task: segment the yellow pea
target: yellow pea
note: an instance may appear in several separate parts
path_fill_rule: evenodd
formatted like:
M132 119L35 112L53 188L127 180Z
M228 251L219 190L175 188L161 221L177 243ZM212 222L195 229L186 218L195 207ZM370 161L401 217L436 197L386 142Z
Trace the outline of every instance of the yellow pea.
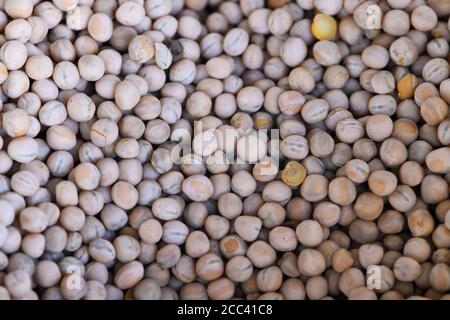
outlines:
M416 87L418 83L416 76L410 73L408 73L399 80L397 84L398 95L401 100L402 100L414 97L414 92Z
M329 40L333 38L337 31L337 24L335 19L331 16L322 13L318 13L314 18L311 27L312 33L314 37L320 40Z
M303 165L296 161L291 161L286 164L286 165L282 172L282 175L281 175L283 182L290 186L294 187L300 185L304 180L306 176L306 170Z

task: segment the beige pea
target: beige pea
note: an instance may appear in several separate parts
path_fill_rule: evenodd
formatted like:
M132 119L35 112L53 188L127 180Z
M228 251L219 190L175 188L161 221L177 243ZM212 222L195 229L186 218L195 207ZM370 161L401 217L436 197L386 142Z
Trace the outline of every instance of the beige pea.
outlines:
M299 65L303 62L307 55L307 48L305 42L301 38L293 37L289 37L283 44L280 49L280 57L286 65L291 67L295 67Z
M434 84L438 84L448 78L450 72L449 70L449 66L448 62L444 59L440 58L434 58L425 63L422 70L422 76L424 80L430 82Z
M39 286L47 288L57 285L61 278L61 272L58 266L55 262L48 260L42 260L37 263L35 271L35 279Z
M158 174L163 174L168 172L172 169L173 165L173 164L170 151L164 148L159 148L155 150L154 151L151 157L151 163L155 170Z
M48 126L52 126L56 125L61 124L67 119L67 112L66 108L62 102L56 101L49 101L42 106L39 111L39 120L42 125Z
M16 138L11 141L8 145L7 150L8 154L12 160L14 160L20 163L24 163L29 162L37 158L39 150L39 146L35 139L28 137L19 137L21 138Z
M130 110L138 104L141 97L139 90L134 83L129 80L125 80L117 84L114 90L114 97L116 105L122 110Z
M112 38L113 30L113 23L110 17L106 13L100 12L96 12L90 16L89 20L87 24L87 29L91 37L95 40L101 42L105 42Z
M448 106L445 101L438 97L429 97L421 104L420 109L420 114L427 124L433 125L437 125L447 117L448 113Z
M136 189L129 183L122 181L118 181L120 182L115 183L111 189L111 196L114 203L120 207L126 210L133 208L137 204L138 200L138 193Z
M19 231L15 227L11 226L10 226L6 228L2 228L2 252L5 254L11 254L18 251L20 248L20 244L22 240L22 237Z
M118 135L118 129L117 125L114 121L107 119L100 119L95 122L92 126L90 130L90 138L93 143L97 146L101 147L105 147L110 145L117 139Z
M291 135L282 140L280 146L280 150L283 155L290 159L297 160L301 160L305 158L308 154L309 150L309 144L307 140L303 137L298 135Z
M209 297L214 300L227 300L232 298L234 294L235 289L234 285L232 281L226 278L220 278L209 283L207 288L207 292Z
M250 278L253 270L253 266L251 262L247 257L241 256L235 256L230 259L227 263L225 267L225 272L228 278L233 281L240 282L244 282Z
M77 207L70 206L65 208L64 208L61 212L59 219L59 221L64 228L68 231L78 231L84 226L86 217L83 211Z
M242 62L247 69L255 70L260 68L263 64L264 57L262 49L258 46L254 44L250 44L245 51L242 56Z
M44 55L36 55L31 57L30 57L25 65L26 72L31 79L36 80L41 80L46 79L51 77L53 73L53 63L50 58Z
M20 213L19 217L20 227L24 230L33 233L39 233L43 231L47 228L48 222L48 216L44 211L37 207L29 207L24 209Z
M448 267L449 266L444 263L438 263L432 267L429 277L430 277L430 282L433 288L440 292L443 292L447 291L450 286L450 271Z
M76 65L69 61L62 61L54 66L53 75L53 79L55 83L60 89L65 90L70 90L76 87L80 80L80 74L78 69Z
M104 263L112 261L116 256L115 248L114 247L111 242L108 241L104 239L95 239L89 243L89 255L96 261L102 263Z
M337 204L344 206L351 204L355 200L356 196L356 188L353 182L349 179L345 177L338 177L330 181L328 188L329 196L330 200Z
M257 240L251 244L248 248L246 255L252 262L255 267L260 268L264 268L269 266L273 264L276 260L276 253L274 249L267 243L261 240Z
M297 245L297 240L296 233L291 228L279 226L271 230L269 234L269 242L271 246L278 251L291 251L295 249Z
M256 280L258 288L264 292L272 292L278 290L281 286L282 282L282 278L283 278L281 270L277 267L276 266L272 266L267 268L266 268L259 271L257 275L257 279Z
M393 138L387 138L382 144L379 151L381 160L383 161L386 166L391 167L397 167L403 163L406 159L408 155L406 148L402 142L397 139Z
M313 220L305 220L300 223L297 227L295 232L300 243L305 246L310 247L315 247L320 244L323 240L323 230L321 226L317 221Z
M329 66L334 65L339 63L342 58L342 56L337 45L333 42L328 40L322 40L315 43L313 47L313 56L316 61L320 64L324 66Z
M14 221L15 215L14 209L13 205L9 202L5 200L0 200L0 208L3 213L1 217L0 215L0 222L5 226L9 226Z
M304 94L311 92L315 86L315 80L309 70L303 67L298 67L291 70L289 74L288 79L289 85L291 89L299 91Z
M168 69L171 65L173 60L173 57L171 52L167 47L167 46L162 43L155 43L155 57L156 63L160 68L164 70Z
M222 275L224 271L224 267L222 259L214 253L207 253L199 258L196 263L195 268L197 274L202 280L210 281L214 280L218 278Z
M179 26L177 32L184 38L190 39L193 40L197 39L200 36L201 32L201 25L198 20L193 17L187 15L180 17L180 18L178 22Z
M29 171L23 170L24 171L19 171L14 174L11 178L10 183L11 185L11 189L20 194L24 196L32 196L38 191L39 187L39 182L37 178L33 173Z
M69 127L62 125L57 125L48 129L46 135L48 144L52 149L57 150L71 150L76 144L76 138L75 134Z
M105 66L103 61L100 57L91 54L87 54L82 56L78 61L78 67L81 78L85 79L87 81L96 81L100 79L104 75L105 71Z
M425 32L430 30L434 28L438 20L436 12L430 7L426 5L422 5L416 7L411 14L411 23L413 27L417 30Z
M308 136L309 147L312 154L317 157L324 157L328 156L333 153L333 150L335 150L335 144L333 138L326 132L318 129L314 131L311 131Z
M401 281L413 281L417 279L420 275L422 271L419 263L415 260L409 257L400 257L395 263L393 268L394 274L397 279Z
M224 52L231 56L238 56L242 54L248 46L249 40L249 36L247 32L243 29L239 28L235 28L228 31L224 38L223 45Z
M123 25L128 26L135 26L141 23L145 16L145 11L144 7L140 3L132 1L124 1L117 9L115 12L115 17L117 21Z
M366 65L370 68L377 69L383 69L388 64L389 60L389 52L384 47L376 45L373 45L368 47L363 50L361 58L365 65Z
M99 184L100 180L100 172L97 167L93 163L85 162L78 165L74 170L74 180L78 187L84 190L93 190L97 188Z
M450 154L450 148L446 147L444 147L435 150L429 153L426 157L426 162L428 169L435 173L446 173L450 171L450 165L448 162Z
M282 93L281 93L278 98L278 102L280 110L283 114L290 115L294 115L299 113L302 107L305 102L305 99L303 95L295 91L286 91Z
M4 9L5 11L10 17L14 19L23 18L27 18L32 15L33 7L33 2L30 0L16 0L18 1L10 0L6 0L4 3Z
M134 237L127 235L121 235L114 239L113 244L116 252L116 256L119 261L123 263L129 262L135 260L139 256L140 252L140 245L138 241Z
M332 261L331 263L334 270L340 273L342 273L346 270L353 266L354 260L350 252L344 248L339 248L333 253L332 257Z
M155 217L162 220L167 221L175 219L179 217L182 213L182 208L176 200L172 198L159 198L153 202L152 207L152 211Z
M343 142L348 143L353 143L357 140L363 137L364 133L364 129L362 125L358 120L349 118L338 122L336 128L336 134L339 139Z
M390 117L386 115L382 114L377 114L372 116L367 120L366 125L366 131L368 136L374 141L381 141L387 138L391 135L393 128L393 123Z
M160 144L166 141L170 136L170 129L169 125L165 122L159 119L155 119L149 121L146 126L145 132L145 136L146 140L147 140L153 144Z
M2 89L5 95L12 99L17 99L28 91L30 87L30 82L28 77L25 72L19 70L15 70L10 72L9 71L9 75L6 81L2 84Z
M90 97L83 93L77 93L70 97L67 103L67 111L70 118L78 122L85 122L93 118L96 108L95 104Z
M272 228L281 224L284 219L286 215L284 208L278 203L274 202L266 202L259 208L257 213L258 217L262 220L263 226L267 228ZM277 199L268 199L263 196L263 199L268 201L273 200Z
M31 116L37 116L38 113L41 106L41 102L37 94L30 92L23 95L23 96L19 98L19 101L17 101L17 107L24 110Z
M211 215L206 218L206 219L204 223L205 229L207 233L210 238L215 240L219 240L226 236L230 227L230 225L229 221L225 218L218 215Z
M14 297L19 299L23 297L28 294L31 290L32 282L30 275L26 271L22 270L16 270L9 273L4 277L4 284L10 294Z
M86 295L87 291L87 287L86 282L79 274L67 274L61 281L59 285L59 290L61 295L64 299L71 300L79 300ZM77 281L79 284L79 286L73 286L71 282Z
M217 139L215 135L214 129L208 129L208 130L198 133L194 138L192 144L193 142L193 148L195 153L199 155L206 156L208 156L212 154L217 150L218 146Z
M447 79L447 80L442 81L439 88L441 98L445 100L448 103L450 103L450 96L448 89L450 89L450 80ZM0 66L0 71L1 69L1 64ZM1 71L0 74L2 74ZM1 79L0 81L1 83Z
M238 93L237 96L237 104L240 109L247 112L256 112L261 108L264 101L264 96L261 90L254 86L243 87Z
M386 196L392 193L395 189L397 185L397 177L392 173L388 171L384 170L376 170L370 174L368 179L368 183L370 190L379 196Z
M433 219L430 213L423 209L418 209L408 214L407 220L408 226L413 236L418 237L425 237L431 234L434 228L435 224Z
M303 198L308 201L313 202L319 201L325 198L328 192L328 180L324 176L317 174L309 174L305 179L300 187L300 193Z
M370 81L371 87L372 87L374 92L378 94L386 94L392 92L395 88L395 80L392 74L388 71L378 71L372 76Z
M209 76L210 76L216 79L224 79L228 77L231 73L233 70L233 65L232 60L228 59L229 58L222 56L218 56L220 57L215 57L208 60L206 64L206 70Z
M140 119L145 120L150 120L154 119L160 114L161 110L161 105L160 100L153 96L142 96L139 102L133 110L133 111Z
M182 187L183 192L193 201L205 201L211 197L213 193L213 187L211 181L207 177L200 175L193 175L184 180Z
M240 216L235 219L234 223L234 227L237 233L243 240L248 241L252 241L256 240L260 232L262 226L262 222L258 217L248 216Z
M86 6L78 6L72 10L66 13L66 24L70 30L79 31L86 29L89 19L93 12L92 11L90 7Z
M278 8L271 12L269 16L268 17L268 27L270 31L273 35L279 36L284 34L288 32L293 22L293 19L291 13L287 10L283 8Z
M115 153L121 158L125 159L129 159L137 157L139 154L139 144L137 140L130 138L124 138L119 140L115 146Z
M117 286L122 289L127 289L132 287L138 283L142 279L144 275L144 269L141 263L136 261L132 261L125 264L119 268L114 277L114 281Z
M120 53L116 51L113 49L104 49L99 52L98 55L103 61L105 65L105 73L113 75L117 75L120 73L123 59ZM91 36L94 38L93 34Z
M401 182L405 184L413 187L416 186L421 183L422 180L424 176L424 171L422 167L419 163L412 161L405 161L400 168L399 175Z
M21 68L25 65L28 55L27 50L24 44L17 40L12 40L7 42L1 47L0 52L0 58L8 70L17 70Z
M325 269L325 260L323 256L318 250L312 249L307 248L302 250L299 255L298 260L298 265L300 273L306 276L316 276L321 274Z
M148 36L144 35L140 35L133 38L130 42L128 47L128 51L130 58L134 61L138 63L145 63L149 61L154 57L155 53L155 47L153 42Z
M413 41L406 37L401 37L397 39L390 45L389 50L390 56L392 61L398 65L403 66L408 66L417 60L419 53L417 48Z
M356 183L362 183L366 181L369 175L369 171L370 171L369 167L365 161L358 159L352 159L345 164L345 169L347 177L351 180Z
M370 221L375 219L379 217L382 212L384 205L382 197L378 196L370 192L366 192L359 195L356 200L354 207L355 214L362 219Z
M191 84L194 79L196 74L196 67L194 63L190 60L188 59L183 59L173 64L170 69L169 76L170 80L173 81L179 82L185 85Z
M6 112L2 114L2 129L11 137L17 137L24 136L26 133L30 124L30 118L27 113L27 112L21 109L16 108Z
M62 206L71 206L69 205L76 206L78 203L78 193L77 188L75 184L69 181L61 181L56 185L55 189L55 193L56 203Z

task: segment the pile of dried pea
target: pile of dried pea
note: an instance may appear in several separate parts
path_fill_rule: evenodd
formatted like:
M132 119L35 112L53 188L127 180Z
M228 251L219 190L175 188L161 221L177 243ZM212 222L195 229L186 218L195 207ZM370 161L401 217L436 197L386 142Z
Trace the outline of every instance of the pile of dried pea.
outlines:
M85 299L89 300L150 299L450 299L450 80L449 75L450 1L444 0L159 0L1 0L0 13L0 299Z

